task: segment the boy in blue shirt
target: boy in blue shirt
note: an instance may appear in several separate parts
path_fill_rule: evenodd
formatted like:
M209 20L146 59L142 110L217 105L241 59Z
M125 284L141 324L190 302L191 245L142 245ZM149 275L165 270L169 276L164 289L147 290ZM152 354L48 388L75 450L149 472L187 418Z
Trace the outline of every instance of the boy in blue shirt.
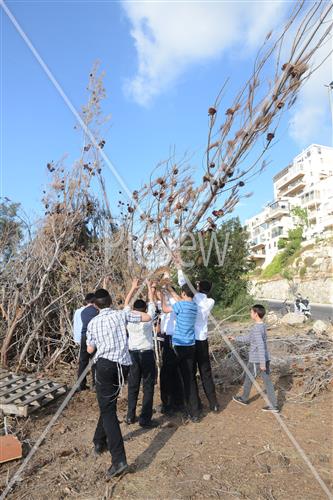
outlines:
M189 286L186 284L181 287L181 294L180 298L170 287L169 291L176 302L172 307L167 306L164 294L162 294L162 309L164 313L174 312L176 316L176 321L175 330L172 337L172 345L177 358L179 371L180 371L186 405L188 410L189 418L194 422L199 421L199 405L198 392L196 380L196 360L195 337L195 324L197 313L197 306L193 299L194 295Z

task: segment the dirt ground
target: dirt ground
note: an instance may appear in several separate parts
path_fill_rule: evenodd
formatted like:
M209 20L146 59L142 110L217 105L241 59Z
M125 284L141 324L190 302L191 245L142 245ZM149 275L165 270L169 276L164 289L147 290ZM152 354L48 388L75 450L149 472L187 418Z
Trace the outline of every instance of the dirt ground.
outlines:
M95 393L91 391L76 394L28 465L23 478L7 498L13 499L105 499L109 498L126 499L203 499L216 497L225 499L310 500L323 499L327 497L273 415L262 412L263 402L253 389L251 403L247 408L232 402L232 396L241 390L238 386L225 392L218 388L218 397L222 411L217 414L208 413L206 405L203 419L198 423L185 423L180 415L168 418L156 412L154 417L159 421L160 427L150 430L142 429L136 424L129 426L121 424L130 470L128 474L107 482L104 475L110 464L110 457L108 452L96 459L93 452L92 439L98 413ZM283 421L296 439L329 489L333 491L332 470L332 391L325 391L311 402L300 404L285 401L281 414ZM27 419L8 418L9 430L16 433L23 442L26 450L33 445L60 404L60 399ZM0 466L1 490L20 465L20 460ZM75 367L68 367L54 378L66 380L69 386L75 380ZM126 392L118 401L118 413L121 421L126 415ZM293 388L288 388L288 396L292 394ZM158 405L158 389L155 403Z

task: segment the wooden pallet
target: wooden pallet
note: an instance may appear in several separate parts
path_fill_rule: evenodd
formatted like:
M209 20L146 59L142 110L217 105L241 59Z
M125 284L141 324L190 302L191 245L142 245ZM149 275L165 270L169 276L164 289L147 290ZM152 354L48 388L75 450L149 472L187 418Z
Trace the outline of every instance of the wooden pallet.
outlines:
M66 386L49 380L41 380L28 375L21 375L13 373L0 369L0 410L5 414L9 414L26 417L32 412L54 400L58 397L66 393Z

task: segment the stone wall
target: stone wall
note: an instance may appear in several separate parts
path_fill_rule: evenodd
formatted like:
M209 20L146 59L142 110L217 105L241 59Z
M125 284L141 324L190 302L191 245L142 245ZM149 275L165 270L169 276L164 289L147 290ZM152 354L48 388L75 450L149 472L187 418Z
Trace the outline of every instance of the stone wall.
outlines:
M284 299L292 300L297 292L301 293L303 297L308 297L311 302L329 304L333 304L333 276L329 276L325 277L321 277L317 279L313 277L305 278L295 278L291 281L279 278L268 280L258 280L252 279L250 283L250 293L257 298L267 299L286 300Z

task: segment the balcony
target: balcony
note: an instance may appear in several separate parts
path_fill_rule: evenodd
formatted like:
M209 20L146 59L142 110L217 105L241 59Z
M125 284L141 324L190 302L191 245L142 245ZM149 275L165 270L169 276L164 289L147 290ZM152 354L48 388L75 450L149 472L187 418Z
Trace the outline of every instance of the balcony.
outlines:
M317 191L311 191L301 196L301 202L302 206L309 208L314 207L318 205L320 205L320 193Z
M288 186L288 185L304 176L304 169L303 165L297 165L290 167L285 175L275 183L276 189L279 190L284 191Z
M287 174L288 174L289 170L290 168L291 170L292 165L289 165L275 175L273 178L273 182L275 183Z
M264 244L263 240L256 239L256 240L250 242L251 251L252 251L265 248L265 242Z
M269 221L274 219L278 219L285 215L289 214L289 202L278 201L269 205L269 211L266 217L266 221Z
M266 257L266 255L261 253L259 253L253 252L255 253L251 253L250 257L248 257L252 260L257 261L264 261Z
M280 226L272 230L271 237L273 238L285 236L285 232L283 227Z
M286 196L290 196L290 197L294 196L305 188L306 184L304 180L302 178L298 178L297 180L287 185L283 190L283 195Z

